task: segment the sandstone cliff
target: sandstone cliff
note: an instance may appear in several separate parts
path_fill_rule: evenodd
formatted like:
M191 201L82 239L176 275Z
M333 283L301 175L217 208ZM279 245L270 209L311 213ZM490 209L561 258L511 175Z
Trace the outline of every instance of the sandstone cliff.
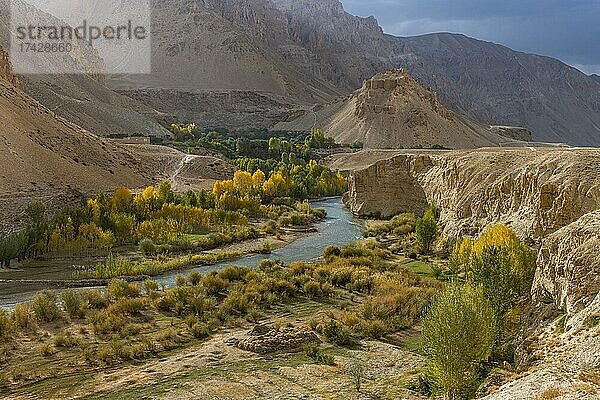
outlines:
M442 210L441 221L445 228L445 233L450 236L468 233L476 233L491 223L505 223L525 237L542 238L567 225L587 213L600 209L600 150L541 148L515 149L486 149L470 151L436 152L397 152L390 158L377 161L371 165L350 172L350 190L347 196L347 203L351 210L359 215L372 215L391 216L401 212L422 212L430 202L436 202ZM360 155L342 156L331 165L335 168L344 169L344 162Z

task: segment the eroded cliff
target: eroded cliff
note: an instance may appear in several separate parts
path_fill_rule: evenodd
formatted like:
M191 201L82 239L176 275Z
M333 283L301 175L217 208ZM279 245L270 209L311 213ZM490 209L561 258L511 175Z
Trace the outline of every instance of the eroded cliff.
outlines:
M421 213L432 201L442 209L441 221L446 235L475 234L489 224L502 223L512 227L523 237L542 238L575 221L584 214L600 209L600 150L540 148L517 148L443 152L399 152L387 159L377 161L370 165L350 172L350 190L346 199L351 210L360 216L377 215L387 217L403 212ZM344 160L337 160L336 167L343 169Z

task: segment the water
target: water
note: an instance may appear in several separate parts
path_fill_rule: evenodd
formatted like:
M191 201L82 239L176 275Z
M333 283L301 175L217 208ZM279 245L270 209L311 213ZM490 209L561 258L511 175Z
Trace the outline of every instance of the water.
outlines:
M311 203L312 208L324 209L328 212L326 219L316 224L317 231L308 233L292 243L274 251L268 255L255 255L232 261L225 262L210 266L201 267L195 270L204 273L219 270L227 266L242 266L256 268L264 259L280 260L287 264L296 261L314 261L321 257L325 248L331 245L340 246L348 244L362 238L362 227L352 214L344 208L340 198L333 198ZM176 278L182 272L178 272L153 278L158 284L168 287L174 285ZM184 274L191 272L192 269L184 271Z
M296 261L303 261L308 262L313 261L321 257L325 248L330 245L343 246L362 238L362 228L359 222L348 210L344 208L340 198L338 197L310 203L313 208L325 209L327 213L326 219L314 225L317 231L307 233L292 243L274 251L268 255L255 255L210 266L205 266L195 270L204 273L220 270L225 267L234 265L254 268L258 266L261 261L267 259L280 260L287 264ZM29 301L40 288L33 290L25 285L21 285L18 291L10 294L2 293L2 285L0 285L0 308L13 309L16 304ZM177 275L190 273L193 269L180 271L152 278L160 285L167 287L174 286ZM16 285L12 282L11 286Z

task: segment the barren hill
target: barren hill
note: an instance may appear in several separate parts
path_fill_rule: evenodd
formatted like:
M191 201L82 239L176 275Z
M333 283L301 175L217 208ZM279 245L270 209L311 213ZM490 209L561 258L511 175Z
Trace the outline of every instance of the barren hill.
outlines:
M346 100L331 104L318 111L314 111L288 123L280 123L275 128L291 130L307 130L314 126L320 127L330 136L342 143L362 142L366 148L409 148L441 146L447 148L470 148L490 146L514 140L499 134L509 132L510 128L492 130L451 111L441 104L435 92L424 87L403 70L393 70L376 76L364 82L362 87Z
M176 150L154 146L125 146L99 137L60 117L13 85L15 79L5 53L0 50L2 62L0 69L3 73L0 79L0 153L0 202L2 213L0 232L17 227L21 223L20 214L26 205L36 199L43 200L50 209L60 208L83 193L92 194L98 191L111 190L122 185L138 188L172 176L186 156ZM186 173L185 179L215 178L224 163L212 158L199 158L193 162L203 164L203 168L197 167L192 175Z
M47 75L31 75L19 77L23 88L29 95L37 100L49 109L82 127L99 135L120 134L132 135L137 133L145 135L158 136L169 135L168 131L157 122L164 117L155 110L143 104L119 94L106 87L105 83L106 77L97 75L81 75L49 74ZM0 0L0 46L8 49L8 32L10 28L9 11L9 0ZM97 53L85 43L77 42L78 51L73 56L82 64L98 62ZM39 66L52 67L46 64L52 62L45 58L43 54L38 53L31 57L31 62L35 62ZM25 7L23 1L17 0L12 0L13 7ZM46 18L52 23L53 17L46 14Z

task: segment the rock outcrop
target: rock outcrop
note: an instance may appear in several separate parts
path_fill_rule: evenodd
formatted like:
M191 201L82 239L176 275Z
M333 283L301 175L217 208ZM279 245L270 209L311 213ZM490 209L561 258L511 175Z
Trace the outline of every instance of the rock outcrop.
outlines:
M22 89L20 81L16 75L14 75L11 63L7 53L0 47L0 77L11 84L18 89Z
M475 234L489 224L500 223L509 225L524 237L542 238L575 221L584 214L600 209L600 150L541 148L512 149L485 149L469 151L435 152L395 152L390 158L377 161L366 167L350 171L350 190L346 197L347 204L352 211L360 216L377 215L388 217L403 212L421 213L429 203L436 202L442 210L441 221L448 236L463 234ZM358 155L342 156L332 164L335 168L343 170L344 158L362 157ZM368 151L363 157L369 157Z
M521 139L511 130L506 130L507 135L502 135L505 131L484 126L449 110L440 102L436 93L430 89L424 87L404 70L393 70L385 73L378 74L364 82L361 88L346 100L333 103L301 118L277 125L275 128L294 131L309 130L315 125L321 127L327 135L334 138L340 143L351 144L357 141L363 143L365 148L375 149L394 148L474 148L514 142Z
M320 340L316 333L306 328L296 327L285 327L280 329L276 329L266 326L256 326L245 338L234 338L229 342L240 349L260 354L266 354L280 352L291 352L301 350L307 344L312 343L319 344Z

